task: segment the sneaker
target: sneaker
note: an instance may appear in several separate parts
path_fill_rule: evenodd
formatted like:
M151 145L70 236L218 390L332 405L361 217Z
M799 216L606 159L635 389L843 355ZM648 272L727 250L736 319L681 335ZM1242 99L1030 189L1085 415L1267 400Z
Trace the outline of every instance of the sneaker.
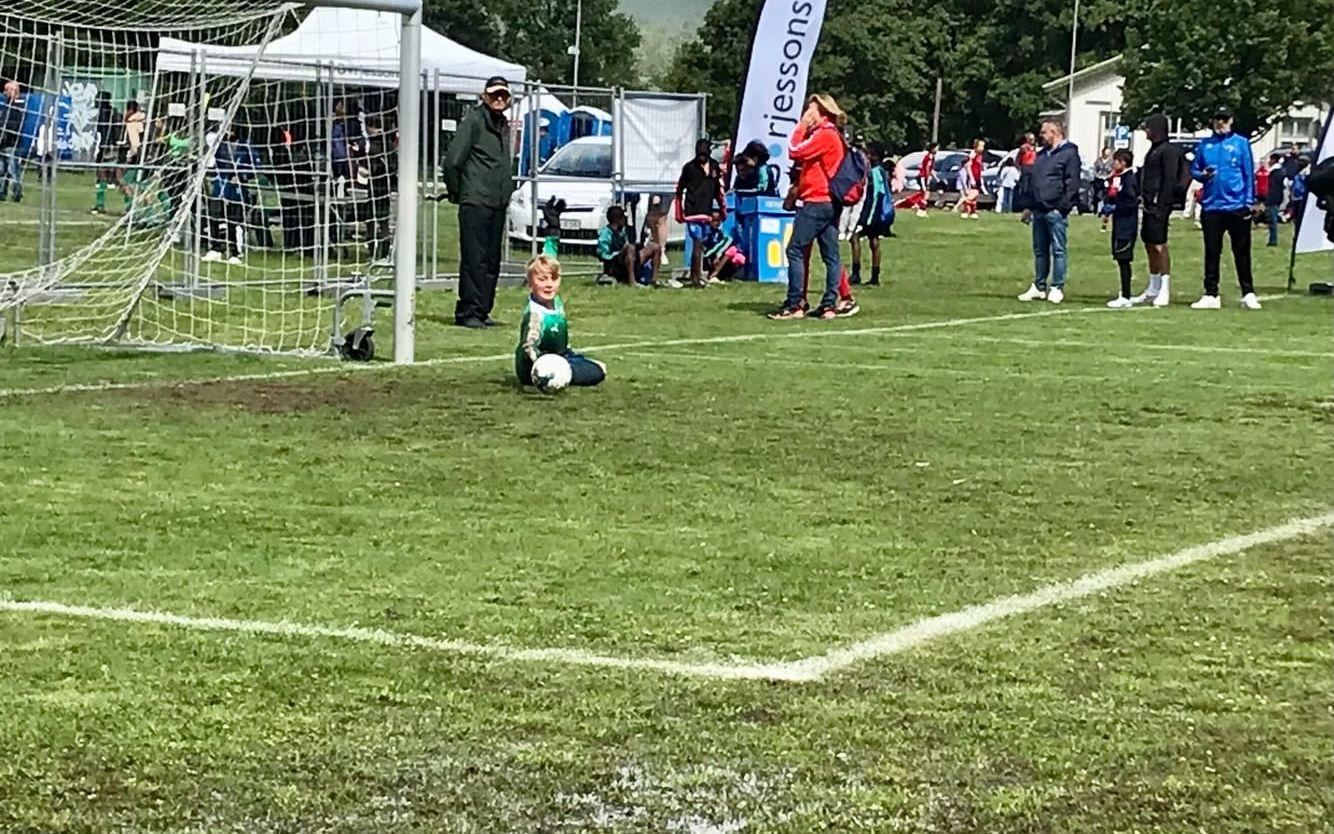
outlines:
M1152 298L1151 303L1154 308L1164 308L1170 306L1170 292L1164 287L1157 295Z
M597 276L595 283L599 286L613 286L616 282L613 276L605 274Z
M1258 310L1262 309L1262 306L1256 295L1252 292L1244 295L1241 300L1241 305L1244 309L1253 310Z
M680 289L684 287L684 284L677 279L669 277L664 280L660 280L656 286L671 289Z
M1044 300L1048 297L1048 293L1044 290L1039 289L1035 284L1031 284L1028 289L1017 297L1019 301L1025 302L1029 302L1037 300Z
M1147 291L1146 291L1128 299L1131 305L1136 306L1151 303L1155 301L1157 297L1156 295L1149 295Z
M243 262L240 257L236 256L231 256L227 261L228 265L239 266L243 265Z
M860 273L856 272L849 273L849 284L854 285L862 285L862 279Z
M879 277L873 276L866 282L866 286L880 286L881 284Z
M486 325L483 320L475 317L460 320L456 320L456 325L464 328L477 330L478 329L485 329Z
M924 218L928 217L928 212L924 209L919 208L916 212L917 217Z
M1217 310L1221 309L1221 302L1219 296L1201 295L1200 299L1190 305L1191 309L1202 310Z
M214 250L209 250L202 258L202 262L220 262L223 258L221 253Z
M855 298L849 297L839 301L834 308L837 317L851 317L856 315L861 311Z
M1107 307L1111 309L1128 309L1134 306L1134 301L1131 299L1120 295L1119 297L1108 302L1107 303Z
M832 320L838 317L839 313L835 307L828 307L822 305L812 312L808 313L806 317L821 320Z
M484 327L491 328L503 326L503 324L489 316L482 319Z
M1062 289L1053 287L1047 294L1047 301L1054 304L1059 304L1063 302L1064 294Z
M805 318L807 314L807 310L804 305L800 305L793 307L789 307L785 305L765 315L771 320L793 320Z
M106 213L105 209L95 208L90 210L90 214L97 216L105 215Z
M710 275L706 280L707 285L720 285L724 282L717 277Z

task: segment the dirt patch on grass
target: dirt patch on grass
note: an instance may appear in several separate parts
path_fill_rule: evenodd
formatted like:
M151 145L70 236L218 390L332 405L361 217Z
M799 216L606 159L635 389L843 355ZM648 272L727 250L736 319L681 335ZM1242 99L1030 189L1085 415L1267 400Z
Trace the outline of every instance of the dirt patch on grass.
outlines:
M347 378L317 378L271 381L220 381L201 384L183 384L119 391L118 396L125 400L172 410L187 409L231 410L254 414L276 415L327 410L354 413L418 404L443 396L443 382L418 379L387 379L366 374Z

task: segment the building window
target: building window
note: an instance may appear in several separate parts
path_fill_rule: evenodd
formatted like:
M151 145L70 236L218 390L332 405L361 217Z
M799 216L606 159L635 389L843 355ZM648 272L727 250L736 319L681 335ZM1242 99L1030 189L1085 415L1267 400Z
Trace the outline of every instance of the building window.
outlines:
M1103 148L1116 148L1118 144L1117 129L1120 124L1121 113L1114 111L1102 111L1100 115L1099 130L1099 145L1095 152L1100 153Z
M1317 140L1319 132L1319 124L1317 119L1307 118L1286 118L1279 121L1277 135L1279 144L1290 144L1313 143Z

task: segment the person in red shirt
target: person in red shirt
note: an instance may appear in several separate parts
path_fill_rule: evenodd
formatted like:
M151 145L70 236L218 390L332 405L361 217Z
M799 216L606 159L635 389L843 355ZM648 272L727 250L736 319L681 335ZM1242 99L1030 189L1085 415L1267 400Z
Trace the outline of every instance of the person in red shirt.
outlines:
M931 185L935 175L935 161L937 150L937 143L933 142L928 144L925 153L919 166L918 181L918 192L915 197L916 212L919 217L926 217L930 201Z
M965 163L967 171L965 187L961 195L960 211L965 218L979 219L977 209L979 196L982 192L983 172L985 165L985 141L976 139L973 149Z
M1025 134L1016 158L1016 162L1019 167L1026 170L1032 166L1036 160L1037 154L1034 134L1030 132Z
M788 155L797 168L795 198L799 203L786 253L788 262L788 291L782 306L768 315L770 319L781 320L805 318L832 319L837 316L838 289L842 272L840 260L838 223L841 209L830 194L830 181L843 161L845 145L841 132L847 121L846 115L831 96L817 93L809 98L801 120L791 136ZM807 313L805 251L813 243L817 244L826 268L826 285L819 307L814 311Z

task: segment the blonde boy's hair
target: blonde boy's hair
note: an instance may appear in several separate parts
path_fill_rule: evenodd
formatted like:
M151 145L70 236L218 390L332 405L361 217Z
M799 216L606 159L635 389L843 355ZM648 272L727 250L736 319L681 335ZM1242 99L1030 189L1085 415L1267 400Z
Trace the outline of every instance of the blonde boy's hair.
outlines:
M531 260L526 267L526 273L530 281L536 277L545 277L550 276L560 278L560 262L547 254L540 254Z

